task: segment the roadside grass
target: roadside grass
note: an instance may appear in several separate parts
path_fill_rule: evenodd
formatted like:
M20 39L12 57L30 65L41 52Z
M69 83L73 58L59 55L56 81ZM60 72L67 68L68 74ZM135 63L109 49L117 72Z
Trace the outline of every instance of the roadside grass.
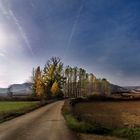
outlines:
M75 131L77 132L84 133L90 133L88 134L92 133L99 134L105 135L103 134L108 134L110 132L109 129L104 128L100 126L98 126L92 125L88 123L83 121L79 121L73 116L69 114L63 116L65 116L65 119L69 127L70 128Z
M92 125L88 123L83 121L79 121L73 116L69 114L70 115L66 114L68 115L64 115L66 122L69 128L76 132L81 133L94 134L107 136L111 136L121 138L127 138L129 140L140 140L140 128L126 128L114 129L110 129L104 128L100 126Z
M122 137L123 138L127 138L129 140L140 140L140 128L123 128L119 129L114 130L116 129L114 129L111 133L112 136Z
M81 118L81 113L84 114L86 113L87 114L89 113L88 109L91 110L92 110L92 113L94 108L92 108L91 104L88 103L88 107L87 109L87 104L85 109L82 105L81 103L80 106L80 111L82 108L82 110L79 115L79 111L78 113L77 111L78 115L73 112L73 108L72 105L70 108L70 104L66 101L63 107L62 112L65 118L66 122L69 127L69 128L78 133L84 133L101 135L106 136L110 136L114 137L123 138L130 140L140 140L140 127L116 127L118 128L112 127L107 127L102 124L90 122L90 121L84 118ZM101 115L103 115L105 112L104 113L100 107L101 110L100 111ZM131 108L129 112L133 112L132 111L131 109L132 109L135 103L133 103L132 108ZM106 108L105 104L109 104L108 103L104 103L104 108L105 106ZM97 103L93 105L97 107ZM95 112L94 110L94 114L97 112L100 110L96 111ZM92 120L91 116L90 115L90 120ZM108 119L107 121L109 122L109 118ZM122 118L118 118L118 120L120 119ZM116 115L116 114L117 113L113 114ZM113 122L116 123L118 122ZM120 104L119 102L118 104ZM109 117L109 115L107 116ZM126 102L125 103L126 105ZM130 107L130 104L129 105Z
M92 126L84 122L80 122L75 118L71 115L65 115L65 118L68 125L71 129L77 132L85 132L89 133L92 132Z

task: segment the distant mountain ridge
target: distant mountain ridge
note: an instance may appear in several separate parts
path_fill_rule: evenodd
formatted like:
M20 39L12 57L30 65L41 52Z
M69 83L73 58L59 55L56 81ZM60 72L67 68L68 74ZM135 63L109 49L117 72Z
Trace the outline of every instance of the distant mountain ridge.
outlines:
M116 93L129 92L131 92L129 91L131 90L126 87L122 87L117 85L111 84L110 83L111 91L112 94Z
M22 84L13 84L11 85L7 88L0 88L0 96L9 96L11 94L14 96L18 95L22 96L20 95L27 96L32 94L32 85L34 84L30 83L24 83Z
M10 95L12 94L14 96L28 96L32 94L32 89L33 83L25 82L27 83L19 84L13 84L11 85L7 88L0 88L0 95L1 97L5 97ZM140 93L140 86L134 86L122 87L117 85L111 84L110 83L111 92L112 94L127 93Z
M116 85L110 84L111 86L111 90L112 94L115 93L129 93L133 94L134 93L135 94L136 93L140 94L140 86L127 86L123 87Z
M8 92L8 88L0 88L0 96L5 97L6 97Z
M136 93L140 93L140 86L126 86L128 87L123 87L129 89L131 92Z

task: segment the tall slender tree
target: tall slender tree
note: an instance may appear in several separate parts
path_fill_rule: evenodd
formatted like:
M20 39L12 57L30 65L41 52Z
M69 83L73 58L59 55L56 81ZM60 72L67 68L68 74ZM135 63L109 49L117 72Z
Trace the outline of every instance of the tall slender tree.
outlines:
M33 90L35 94L36 95L41 98L43 98L44 94L44 85L43 81L42 72L39 65L38 67L37 67L37 68L33 70Z
M77 83L78 73L78 69L79 68L75 67L73 69L73 86L74 84L73 89L74 89L73 92L76 98L78 96L77 93Z
M70 67L68 65L65 69L65 76L66 80L65 89L66 87L65 92L67 93L65 93L68 98L70 95L70 72L69 71Z
M105 96L110 95L110 83L106 80L108 79L103 78L101 82L101 94L103 95L107 95Z

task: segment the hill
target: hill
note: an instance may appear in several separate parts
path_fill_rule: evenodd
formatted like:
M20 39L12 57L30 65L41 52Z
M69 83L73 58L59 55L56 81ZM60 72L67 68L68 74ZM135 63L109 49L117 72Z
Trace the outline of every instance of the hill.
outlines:
M5 97L11 95L12 94L14 96L27 96L32 94L32 83L25 83L21 84L13 84L11 85L7 88L0 88L0 95L1 97Z

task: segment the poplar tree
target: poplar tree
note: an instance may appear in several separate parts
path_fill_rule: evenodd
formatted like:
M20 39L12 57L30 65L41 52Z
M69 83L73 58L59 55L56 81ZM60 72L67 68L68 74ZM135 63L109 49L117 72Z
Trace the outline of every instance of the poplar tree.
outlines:
M40 68L40 66L37 67L37 68L33 70L33 91L35 94L37 96L41 98L44 96L44 86L43 81L42 72Z

